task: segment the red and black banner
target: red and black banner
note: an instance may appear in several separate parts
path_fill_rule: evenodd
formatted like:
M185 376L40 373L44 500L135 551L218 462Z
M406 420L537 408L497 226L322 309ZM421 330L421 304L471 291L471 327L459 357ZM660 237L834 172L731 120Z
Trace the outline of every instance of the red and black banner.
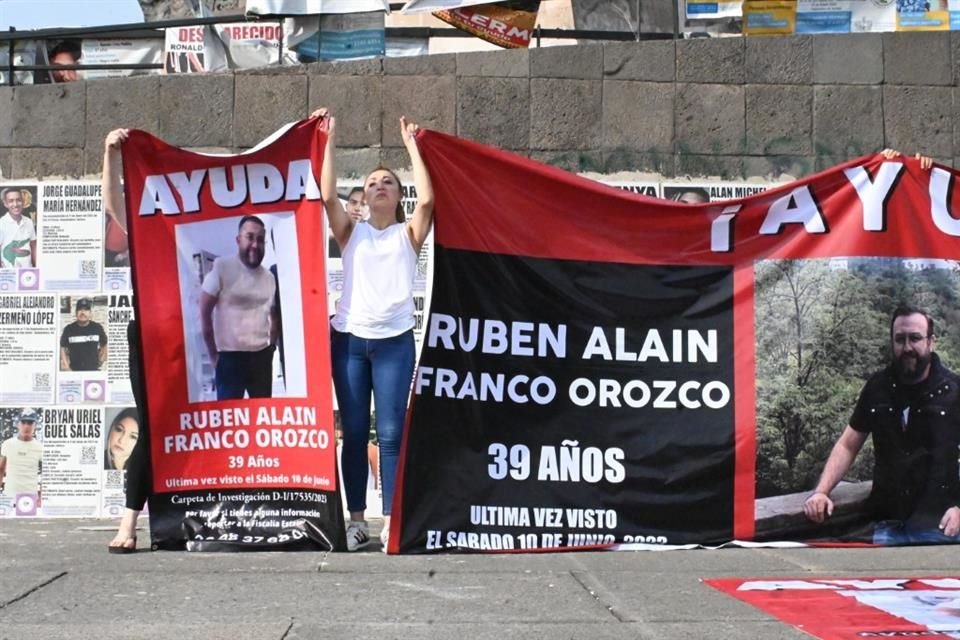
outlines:
M960 577L881 578L873 577L799 578L781 577L774 579L767 578L709 579L704 582L731 596L748 603L813 636L825 640L859 640L863 638L960 637Z
M125 194L131 238L137 312L141 329L153 466L153 492L150 501L152 539L156 547L201 550L276 549L339 549L345 546L336 467L324 267L322 211L318 181L325 135L315 119L293 124L267 144L245 154L229 156L202 155L173 147L142 131L132 131L123 148Z
M862 510L874 466L867 446L838 492L861 488L823 527L805 520L802 508L869 375L889 363L889 318L900 299L912 298L948 320L957 320L954 301L960 291L955 238L960 232L949 170L922 171L917 161L868 156L746 199L687 206L626 193L511 154L427 130L417 138L435 187L435 274L430 314L413 392L390 539L390 552L575 549L632 545L717 544L737 539L869 540L869 515ZM947 365L960 351L956 325L937 343Z

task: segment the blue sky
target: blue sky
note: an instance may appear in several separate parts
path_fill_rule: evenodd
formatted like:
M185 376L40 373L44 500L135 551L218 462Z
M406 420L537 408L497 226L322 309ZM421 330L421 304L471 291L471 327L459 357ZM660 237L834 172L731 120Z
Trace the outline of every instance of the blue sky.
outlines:
M37 29L55 27L78 27L143 22L143 13L137 0L0 0L0 29L6 31L12 25L18 30Z

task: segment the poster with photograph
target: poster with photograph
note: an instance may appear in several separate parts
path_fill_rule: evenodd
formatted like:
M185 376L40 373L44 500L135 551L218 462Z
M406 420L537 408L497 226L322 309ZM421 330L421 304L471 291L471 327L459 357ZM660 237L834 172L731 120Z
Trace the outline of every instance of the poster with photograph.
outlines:
M52 294L0 294L0 370L0 403L51 403L53 399L57 353L57 334L58 320L57 296Z
M107 296L90 296L82 294L78 296L64 295L60 297L59 319L60 329L58 344L59 348L57 387L58 403L105 403L107 398L107 380L109 349L109 340L106 328L109 324L109 312Z
M228 59L224 46L211 25L173 27L165 29L164 56L164 74L200 73L223 70L229 67Z
M38 267L42 264L38 252L38 203L36 183L17 183L13 184L0 184L0 253L0 291L40 291L40 273Z
M102 457L103 407L54 406L44 408L42 414L43 449L42 454L42 502L39 515L46 517L96 517L100 515L101 478L103 467Z
M124 407L109 407L105 408L104 433L100 447L102 451L102 485L100 493L100 507L102 515L108 517L121 517L125 506L126 471L133 449L140 437L140 422L139 413L134 405Z
M39 254L44 256L40 277L41 289L53 291L96 291L100 288L104 230L101 188L100 182L44 182L39 185L40 200L39 207L41 222Z
M417 142L430 174L452 177L433 186L446 223L436 227L434 291L411 402L389 539L389 552L506 551L589 548L631 549L639 545L713 545L753 539L886 545L956 543L960 538L960 378L956 376L959 281L955 255L960 199L950 188L957 173L939 165L924 171L916 158L889 160L877 153L788 184L720 183L664 185L664 197L700 199L685 206L630 196L592 181L558 172L520 156L437 132L423 131ZM489 190L486 184L524 184L524 189ZM602 211L603 224L590 224L587 211ZM860 501L850 500L850 485L862 485ZM839 442L849 457L828 458Z
M321 208L318 179L326 133L314 118L285 127L265 144L243 155L205 156L175 148L142 131L132 131L124 149L124 172L133 263L138 285L135 307L143 343L152 347L143 351L153 464L153 493L150 499L152 540L160 547L196 550L290 549L340 549L346 547L336 468Z
M302 320L303 316L297 234L293 211L281 211L255 215L237 216L177 225L176 234L184 340L186 345L188 397L189 402L242 399L245 385L248 397L301 398L306 396L306 376ZM246 383L233 375L246 372Z
M129 374L129 352L127 336L128 326L134 318L133 294L112 294L106 297L108 308L106 329L109 346L107 363L106 367L108 387L107 392L107 401L112 404L120 404L133 403L134 399Z
M947 0L897 0L896 5L896 31L945 31L950 29L951 17Z
M667 200L687 204L700 204L724 200L745 198L767 190L773 185L769 183L747 182L736 182L709 180L705 181L669 182L662 183L662 197Z
M904 516L903 498L913 503L918 490L914 479L890 466L908 461L892 462L884 446L884 422L877 424L860 413L889 413L903 447L932 456L927 463L938 473L949 474L956 462L937 460L928 440L919 438L924 413L939 412L952 394L936 384L932 390L937 402L912 404L913 414L904 403L894 417L890 399L880 400L866 385L872 380L888 379L887 384L897 384L891 368L892 339L897 335L890 314L909 299L942 323L934 325L934 351L917 347L918 357L929 365L960 360L960 335L941 327L956 317L954 298L960 290L960 262L945 259L850 256L829 258L768 260L755 263L755 317L757 389L756 538L769 540L810 536L821 541L849 539L891 545L891 533L883 526L873 524L867 513L881 507L890 521L904 519L918 527L933 530L939 539L928 542L945 541L938 529L945 510L939 503L917 504ZM800 508L817 482L834 445L849 424L858 429L870 428L873 435L833 493L833 514L822 523L810 522ZM798 425L821 425L798 434ZM815 354L833 352L836 357L824 358ZM879 440L882 456L874 454ZM882 498L885 505L871 505ZM944 479L944 491L952 483Z
M43 409L38 406L17 407L9 406L0 406L0 457L3 461L3 471L0 475L0 518L9 517L29 517L39 515L41 507L41 472L43 453Z

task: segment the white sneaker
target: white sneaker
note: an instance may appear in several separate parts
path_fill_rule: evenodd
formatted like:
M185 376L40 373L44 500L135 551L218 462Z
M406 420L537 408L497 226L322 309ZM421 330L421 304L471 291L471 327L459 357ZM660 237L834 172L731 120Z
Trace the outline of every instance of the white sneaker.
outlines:
M387 553L388 544L389 540L389 527L386 527L381 530L379 536L382 547L382 552Z
M369 528L366 521L350 521L346 530L347 551L354 551L366 547L370 542Z

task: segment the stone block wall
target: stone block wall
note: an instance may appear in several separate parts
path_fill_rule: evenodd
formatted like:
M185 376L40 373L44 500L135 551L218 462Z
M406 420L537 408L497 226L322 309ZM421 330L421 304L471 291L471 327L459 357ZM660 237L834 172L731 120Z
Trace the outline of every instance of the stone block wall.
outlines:
M620 43L318 64L233 73L192 76L156 76L0 89L0 175L5 178L93 175L100 171L103 136L114 126L144 128L177 145L203 150L236 151L249 147L286 122L305 117L313 106L329 106L337 116L341 156L338 166L345 177L359 175L381 161L402 168L406 162L397 127L401 113L426 126L506 149L573 171L607 173L626 171L732 178L786 174L800 176L887 146L929 154L950 165L960 157L960 127L955 124L960 101L960 33L940 32L706 39Z

